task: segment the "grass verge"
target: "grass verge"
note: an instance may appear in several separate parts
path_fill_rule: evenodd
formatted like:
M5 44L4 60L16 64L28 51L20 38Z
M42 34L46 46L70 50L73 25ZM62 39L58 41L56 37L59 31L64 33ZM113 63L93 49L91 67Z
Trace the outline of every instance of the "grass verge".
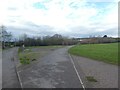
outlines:
M30 49L25 49L23 52L21 49L20 47L18 52L20 53L18 54L21 64L31 64L29 63L33 60L37 60L39 58L40 54L40 52L34 52Z
M71 48L70 48L68 52L74 55L81 56L89 58L96 60L98 60L113 64L118 64L118 43L112 43L110 44L93 44L79 45L75 46Z
M34 46L30 47L26 47L23 52L22 48L19 48L18 53L19 59L21 64L30 64L32 60L33 61L34 61L38 59L44 55L46 55L49 51L59 48L64 47L62 46Z

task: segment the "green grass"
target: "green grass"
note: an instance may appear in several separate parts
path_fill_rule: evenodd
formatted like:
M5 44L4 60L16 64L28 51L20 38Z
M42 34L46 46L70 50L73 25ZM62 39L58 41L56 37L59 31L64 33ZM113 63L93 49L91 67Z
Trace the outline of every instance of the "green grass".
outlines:
M27 49L38 48L60 48L65 46L58 45L56 46L36 46L26 47Z
M99 82L92 76L86 76L87 80L91 82Z
M89 58L96 60L98 60L113 64L118 64L118 43L112 43L110 44L93 44L79 45L75 46L71 48L70 48L68 52L74 55L81 56Z
M19 53L19 58L21 58L26 57L30 59L30 60L37 59L39 58L40 54L39 52L26 52L24 53Z
M22 52L20 48L19 49L18 54L21 64L26 64L27 58L29 62L28 65L30 62L31 61L34 59L37 60L40 56L41 53L39 52L34 52L30 50L32 49L27 50L23 52ZM24 63L24 61L25 61L25 62Z
M47 54L47 52L54 49L64 47L62 46L33 46L31 47L27 47L23 50L25 51L22 51L22 48L19 48L18 52L18 56L21 63L22 64L26 64L27 58L31 63L32 60L36 60L43 56L43 55ZM29 62L28 64L30 64ZM34 50L35 49L37 50ZM24 63L24 61L25 61L25 62Z

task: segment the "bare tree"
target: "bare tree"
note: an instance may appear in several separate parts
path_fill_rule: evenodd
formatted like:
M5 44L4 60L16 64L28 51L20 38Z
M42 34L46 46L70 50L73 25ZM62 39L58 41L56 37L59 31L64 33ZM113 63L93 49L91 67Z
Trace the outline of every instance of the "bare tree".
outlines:
M2 25L1 27L0 25L0 39L2 43L3 48L5 48L6 44L7 42L9 47L10 45L10 44L12 37L12 33L11 32L7 32L6 29L6 27Z
M3 26L0 26L1 35L0 36L3 48L5 48L5 43L7 39L7 34L6 27L2 25Z

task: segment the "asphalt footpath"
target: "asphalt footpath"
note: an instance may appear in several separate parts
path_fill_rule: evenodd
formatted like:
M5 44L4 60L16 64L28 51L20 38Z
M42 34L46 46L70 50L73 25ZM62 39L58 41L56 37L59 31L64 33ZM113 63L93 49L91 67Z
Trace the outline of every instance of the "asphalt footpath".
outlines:
M34 64L31 64L23 68L19 68L18 71L19 76L20 80L20 81L22 88L80 88L84 90L80 80L78 76L79 76L76 72L75 68L72 62L71 61L71 60L67 51L70 47L64 47L66 48L62 48L55 50L52 52L48 54L42 58L39 59L41 60L36 61L36 64L34 61Z
M2 52L2 88L21 88L18 77L16 71L14 61L14 56L16 52L17 54L17 48L13 48L5 50Z

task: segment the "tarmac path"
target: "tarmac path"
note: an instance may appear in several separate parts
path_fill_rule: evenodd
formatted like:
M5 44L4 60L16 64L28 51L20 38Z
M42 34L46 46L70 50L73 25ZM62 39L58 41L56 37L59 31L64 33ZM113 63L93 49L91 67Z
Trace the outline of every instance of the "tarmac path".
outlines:
M23 69L19 69L19 74L21 81L22 88L83 88L78 76L79 76L76 72L76 71L67 51L70 47L66 47L58 49L57 49L48 54L39 60L39 62L29 65L29 69L28 67Z
M118 86L118 67L114 65L112 65L97 61L82 57L74 56L72 55L71 57L67 52L70 47L68 45L67 47L56 49L48 53L43 57L33 63L29 64L22 68L18 68L18 70L16 74L15 66L15 62L14 64L13 58L16 54L15 53L17 52L17 48L13 48L5 50L2 53L2 88L45 88L81 88L84 90L83 87L84 86L86 88L117 88ZM86 76L94 76L97 81L99 81L95 83L91 83L86 80ZM20 81L20 83L17 76L17 75L18 72L19 76L18 74Z
M19 83L15 68L15 64L14 63L13 58L15 54L16 52L17 54L17 48L10 48L12 49L3 50L2 55L2 88L20 88L20 83Z

